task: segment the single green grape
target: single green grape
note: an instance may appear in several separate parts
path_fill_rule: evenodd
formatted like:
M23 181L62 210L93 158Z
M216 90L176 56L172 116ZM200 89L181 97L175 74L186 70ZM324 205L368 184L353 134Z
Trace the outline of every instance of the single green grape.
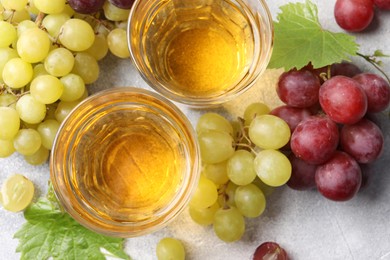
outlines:
M226 184L229 180L227 173L227 161L222 161L224 162L213 164L208 164L204 165L203 170L203 174L217 185Z
M104 34L97 34L95 37L95 38L94 42L90 48L85 51L87 53L97 60L98 61L104 58L107 54L109 49L106 37Z
M63 92L64 87L62 83L58 78L51 75L42 75L37 77L31 82L30 89L31 95L38 101L44 104L50 104L56 102L61 96Z
M183 244L179 240L172 238L162 238L158 243L156 249L156 253L158 260L184 260L185 258L185 250Z
M277 149L281 148L288 143L290 139L291 133L290 129L287 123L282 119L276 116L272 115L262 115L260 116L256 116L252 121L249 127L249 137L254 144L263 149Z
M56 77L60 77L64 76L68 74L72 71L74 65L75 59L72 53L68 50L64 48L58 48L51 51L46 58L44 62L44 65L47 72Z
M213 130L224 132L225 132L233 136L233 127L232 125L227 119L220 115L216 113L204 113L199 119L197 123L196 130L199 135L202 131Z
M245 150L238 150L228 159L227 166L227 174L230 180L234 183L238 185L246 185L252 182L256 177L256 172L254 168L254 159L255 159L254 155L249 152Z
M61 14L54 14L46 15L42 21L42 24L49 34L51 36L54 38L58 37L59 34L64 23L70 19L70 17L69 15L64 13L59 13Z
M236 207L231 207L227 209L221 208L215 213L213 225L214 231L218 237L220 239L226 242L233 242L239 240L243 235L245 231L245 221L243 216Z
M255 159L254 164L256 172L259 178L266 184L273 187L281 186L287 182L291 176L292 168L291 164L288 158L282 153L276 150L263 150L258 153Z
M110 31L109 35L108 33L107 39L108 47L111 53L120 58L126 58L130 57L130 54L129 49L127 43L127 35L126 30L119 28L115 28L114 30Z
M17 101L16 106L16 110L18 113L20 117L20 119L27 123L31 124L35 124L39 123L45 118L46 112L46 105L38 101L30 94L25 94Z
M266 205L266 201L265 196L261 190L257 186L253 184L249 184L247 185L238 187L235 193L235 203L239 211L246 217L252 218L257 217L263 213L265 209Z
M48 54L50 49L51 42L47 33L42 30L38 28L32 28L23 32L20 36L17 42L17 51L20 57L25 61L31 63L36 63L44 60Z
M31 64L25 61L24 61L20 58L12 58L5 64L2 73L2 77L5 84L12 88L17 89L21 88L27 85L31 80L33 76L33 69Z
M68 20L63 24L61 28L61 32L59 35L59 39L62 44L68 49L72 51L76 51L79 52L84 51L91 47L95 39L95 35L93 30L90 24L83 20L74 18Z
M2 47L4 48L0 48L0 81L3 80L3 75L2 77L4 67L6 63L10 60L14 58L18 58L18 55L16 50L8 47Z
M98 79L100 71L98 63L96 59L87 53L83 52L76 54L74 67L72 71L72 73L79 75L83 80L85 84L90 84L94 82Z
M81 98L84 94L86 90L86 88L83 79L78 75L72 73L65 76L60 79L64 87L63 92L60 98L60 100L68 102L75 101Z
M41 146L41 138L38 132L34 129L20 129L14 139L13 142L14 147L17 152L23 155L31 155L37 152Z
M17 212L25 209L31 202L33 198L34 192L34 186L32 182L22 175L18 174L14 174L6 179L1 188L2 206L7 210L13 212Z
M200 225L208 225L212 224L214 220L214 216L216 212L220 207L218 203L214 203L212 206L205 208L201 208L189 207L189 214L193 221Z
M27 7L28 0L16 0L18 1L12 0L1 0L1 3L2 5L5 9L18 11L22 10Z
M53 119L47 119L38 125L37 130L41 136L42 144L43 147L49 150L51 150L57 133L60 126L59 122Z
M65 6L66 0L34 0L34 6L41 12L47 14L56 14L60 13L64 10Z
M13 141L11 140L4 140L0 139L0 158L5 158L11 156L15 151L15 149L13 145Z
M19 130L20 126L20 120L18 112L13 108L9 107L0 107L0 139L5 140L11 140L15 137Z
M48 160L50 152L49 151L49 150L42 146L38 149L38 151L31 155L26 155L24 156L24 160L28 163L32 165L39 165L43 164Z
M125 21L128 19L130 11L130 9L123 9L119 8L112 4L111 3L110 1L106 1L103 6L104 15L108 20L113 21L119 22L120 21Z
M74 108L78 105L79 101L67 102L62 101L60 102L59 102L54 114L57 121L61 123L73 109Z
M0 36L1 34L0 41L0 48L3 48L8 47L16 40L17 36L17 32L15 28L12 24L9 23L4 21L0 21Z
M200 149L201 157L203 162L211 164L216 163L222 162L226 160L231 157L234 153L234 149L233 144L234 141L231 135L227 133L214 130L206 130L208 131L203 131L199 134L198 138Z
M200 209L204 209L211 206L212 205L217 201L218 197L218 193L216 185L210 180L205 177L201 176L197 187L191 199L190 204L191 207Z
M244 121L246 126L249 126L255 117L258 116L267 114L270 112L270 108L266 105L263 103L262 103L256 102L258 103L253 103L251 104L245 109L244 114Z

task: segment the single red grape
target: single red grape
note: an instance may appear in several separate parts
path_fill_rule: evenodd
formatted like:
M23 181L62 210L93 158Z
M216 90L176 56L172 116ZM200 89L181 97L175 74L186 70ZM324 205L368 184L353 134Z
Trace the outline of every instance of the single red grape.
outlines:
M368 27L372 20L374 15L374 5L372 0L337 0L334 9L334 14L336 21L339 26L345 30L353 32L358 32L363 30Z
M365 93L367 97L368 106L367 108L367 112L374 113L383 111L389 106L390 102L390 86L388 82L380 76L376 74L368 73L362 73L352 78L359 82Z
M342 149L354 158L357 162L362 163L370 163L376 160L381 154L383 150L384 142L384 138L382 133L379 127L371 121L367 119L361 119L358 123L351 125L344 125L340 132L340 141Z
M257 248L253 256L253 260L288 260L288 256L284 249L278 244L274 242L266 242L257 247Z
M89 14L98 12L102 7L105 1L106 0L68 0L68 3L72 9L79 13L85 14Z
M349 62L343 62L339 63L336 63L331 65L331 77L333 77L339 75L345 76L348 77L352 77L361 73L362 73L361 69L354 64Z
M327 117L319 116L313 116L303 121L297 126L292 134L290 141L291 143L291 149L295 156L305 161L310 164L321 164L327 161L335 153L339 140L339 131L336 123L331 120Z
M315 178L317 188L322 195L327 198L331 200L338 201L345 201L351 199L358 191L361 185L362 179L362 175L361 170L359 165L351 156L344 152L336 151L331 159L324 164L319 166L316 171Z
M305 190L310 189L316 187L315 180L315 174L317 167L316 165L306 163L306 162L298 158L292 153L288 157L289 159L292 167L292 171L291 176L287 184L290 188L297 190Z
M135 1L136 0L108 0L110 3L119 8L124 9L130 9Z
M317 76L314 75L311 71L307 70L292 70L283 73L279 78L277 86L277 93L280 99L286 104L290 106L304 108L312 106L318 102L318 93L320 86L320 82Z
M293 107L286 105L282 105L271 110L269 114L274 115L282 119L287 123L290 128L291 132L293 132L298 124L302 121L312 116L312 114L310 110L305 108L301 108Z
M324 112L334 121L338 123L349 124L353 124L359 121L367 112L367 97L364 91L358 82L354 79L343 76L335 76L324 83L321 87L319 93L319 101Z
M374 0L374 3L378 8L386 10L390 10L390 0Z

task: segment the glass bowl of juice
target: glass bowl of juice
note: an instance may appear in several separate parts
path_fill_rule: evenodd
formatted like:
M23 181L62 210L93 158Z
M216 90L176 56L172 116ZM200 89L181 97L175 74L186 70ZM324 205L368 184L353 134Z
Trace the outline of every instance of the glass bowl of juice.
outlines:
M250 88L268 65L272 53L273 35L272 18L264 0L193 0L189 1L177 0L136 0L131 10L128 22L128 43L132 59L139 72L149 85L164 96L175 101L196 107L206 107L222 103L232 99Z
M63 122L55 140L50 161L51 178L56 196L65 210L79 223L92 230L106 235L120 237L133 237L156 231L169 223L185 208L198 181L200 169L199 149L192 126L183 113L172 103L158 94L143 89L130 87L122 87L102 91L91 96L77 106Z

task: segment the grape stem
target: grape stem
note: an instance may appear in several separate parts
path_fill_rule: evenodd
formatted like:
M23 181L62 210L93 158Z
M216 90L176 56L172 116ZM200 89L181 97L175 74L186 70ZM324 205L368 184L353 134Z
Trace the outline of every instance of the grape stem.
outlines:
M372 56L362 54L358 52L356 54L364 59L377 69L386 79L390 84L390 79L389 77L383 70L380 66L380 62L375 59L376 56L374 55L370 55Z

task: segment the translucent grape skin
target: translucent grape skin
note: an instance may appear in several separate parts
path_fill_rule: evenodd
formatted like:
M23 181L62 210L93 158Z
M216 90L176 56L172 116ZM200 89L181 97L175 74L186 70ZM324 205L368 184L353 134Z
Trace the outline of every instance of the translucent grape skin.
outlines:
M340 132L340 141L342 149L350 155L359 163L370 163L375 161L381 154L383 150L384 146L384 138L382 133L380 129L376 124L371 121L367 119L363 119L357 123L353 125L344 125Z
M317 165L309 164L306 162L298 158L292 153L288 156L288 157L291 163L292 169L292 171L291 176L287 183L287 185L291 188L295 190L306 190L311 189L316 187L315 178L315 174L317 167Z
M312 116L299 124L293 133L291 139L291 149L295 156L305 161L310 164L320 164L326 162L333 154L335 152L339 142L339 133L337 125L327 117L317 116Z
M214 130L203 131L198 135L198 139L200 148L201 157L203 162L208 163L219 163L224 161L231 157L234 153L233 140L232 136L226 132L222 132Z
M266 201L265 196L261 190L257 186L253 184L247 185L238 187L235 193L235 203L238 209L245 217L252 218L257 217L261 215L265 209L266 205Z
M20 174L16 174L7 178L3 184L1 188L1 192L2 204L5 209L12 212L17 212L22 210L26 208L31 202L33 198L34 192L34 186L32 182Z
M288 260L288 256L285 250L278 244L274 242L265 242L263 243L257 247L253 256L253 260L268 260L266 259L273 260Z
M68 3L76 12L84 14L90 14L98 12L102 8L105 1L106 0L68 0Z
M359 82L351 78L343 76L335 76L325 82L321 87L319 93L319 100L322 108L329 118L338 123L347 124L353 124L359 121L367 113L367 97Z
M388 82L380 76L376 74L368 73L360 73L352 78L359 82L367 97L367 112L371 113L375 113L383 111L389 106L390 102L390 86Z
M298 107L303 108L312 106L318 102L318 93L320 86L320 81L318 77L308 70L295 70L295 69L283 73L280 77L278 81L277 88L277 93L280 99L286 104L293 107Z
M337 0L335 4L334 11L335 20L340 27L347 31L353 32L357 32L361 31L365 29L369 26L373 19L374 15L374 5L372 0Z
M215 214L214 219L214 223L213 227L216 234L222 241L229 242L233 242L239 240L245 232L245 222L244 218L237 208L231 207L226 209L224 208L219 209Z
M360 188L362 180L362 175L361 170L359 165L351 156L344 152L340 151L336 151L331 159L324 164L318 166L316 172L315 179L318 191L325 197L331 200L336 201L345 201L349 200L353 198Z
M227 134L233 135L233 128L229 121L227 119L220 115L216 113L204 113L199 119L196 126L196 130L199 135L202 131L209 130L214 130L229 133Z
M117 7L123 9L130 9L132 6L134 2L134 0L110 0L108 1Z
M227 160L227 174L230 180L234 183L238 185L246 185L251 183L256 177L256 172L254 168L254 156L249 152L245 150L238 150Z
M169 260L173 259L178 260L184 260L185 258L185 250L183 244L179 240L172 238L168 238L168 237L160 240L157 245L156 249L156 253L158 260Z

